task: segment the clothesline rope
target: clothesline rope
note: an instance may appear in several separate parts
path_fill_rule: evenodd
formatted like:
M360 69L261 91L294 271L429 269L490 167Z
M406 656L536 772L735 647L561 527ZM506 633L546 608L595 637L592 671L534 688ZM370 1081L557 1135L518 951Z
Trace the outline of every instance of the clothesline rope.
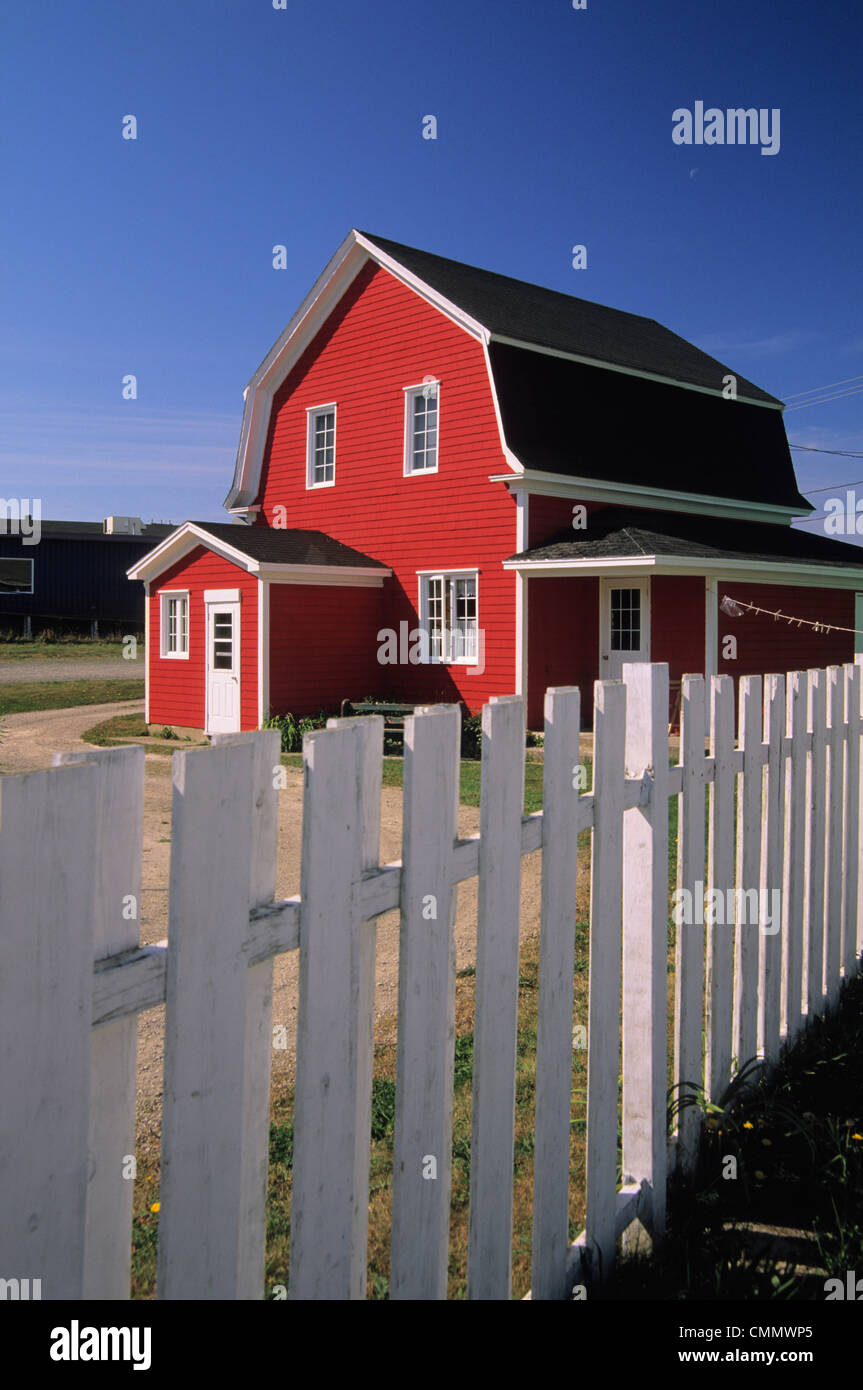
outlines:
M771 617L775 620L781 620L798 627L809 626L815 631L826 635L833 631L846 632L858 635L863 635L863 630L844 627L836 624L828 624L818 621L802 619L785 614L780 610L768 610L755 605L734 599L727 595L722 598L720 606L724 612L728 613L732 616L741 616L743 610L748 610Z

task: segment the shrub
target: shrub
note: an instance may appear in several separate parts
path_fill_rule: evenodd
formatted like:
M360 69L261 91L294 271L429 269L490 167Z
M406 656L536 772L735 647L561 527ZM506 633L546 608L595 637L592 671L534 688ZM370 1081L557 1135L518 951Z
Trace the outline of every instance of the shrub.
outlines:
M290 712L268 718L261 727L268 729L278 729L281 734L281 750L285 753L301 752L305 733L326 727L327 720L331 717L324 711L320 711L317 715L304 717L299 720Z
M481 716L475 715L465 717L462 722L461 745L461 755L463 759L479 760L481 756L482 726Z

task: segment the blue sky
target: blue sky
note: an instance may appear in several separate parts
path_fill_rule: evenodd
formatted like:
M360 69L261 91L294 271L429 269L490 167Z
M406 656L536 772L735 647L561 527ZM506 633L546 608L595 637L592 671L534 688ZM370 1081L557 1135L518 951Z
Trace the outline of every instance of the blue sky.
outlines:
M150 519L219 518L233 468L246 382L351 226L660 320L783 400L834 382L863 385L860 277L863 10L839 0L728 0L721 4L592 0L578 12L569 0L316 1L209 0L46 2L6 7L0 26L3 215L0 266L0 452L3 496L42 497L43 517L82 519L129 513ZM674 144L672 111L714 106L780 110L780 151L763 156L759 146ZM786 412L791 442L863 454L863 394ZM863 459L794 450L803 490L863 479ZM587 246L587 269L571 268L574 244ZM272 269L275 244L287 246L288 269ZM437 116L438 139L422 139L422 119ZM122 400L122 380L136 375L138 399ZM138 139L122 139L123 117L136 116Z

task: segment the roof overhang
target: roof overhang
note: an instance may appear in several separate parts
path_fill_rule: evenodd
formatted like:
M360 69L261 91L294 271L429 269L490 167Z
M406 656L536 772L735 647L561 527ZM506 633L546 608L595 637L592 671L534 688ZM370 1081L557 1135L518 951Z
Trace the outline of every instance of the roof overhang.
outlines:
M151 582L201 545L247 572L269 581L312 584L336 584L379 587L393 571L383 566L372 567L281 564L253 558L194 523L186 522L126 572L129 579Z
M619 373L674 386L723 399L727 398L723 388L705 386L660 374L625 366L608 361L527 342L496 333L491 335L491 341L552 356ZM778 400L767 401L739 394L733 398L746 403L784 412L785 404Z
M680 493L649 487L615 483L583 477L571 477L537 470L523 469L520 475L501 474L489 475L491 481L505 483L510 491L567 498L577 501L594 501L631 507L638 506L666 511L718 516L727 519L792 523L793 519L806 514L799 509L701 494Z
M503 568L515 571L524 577L601 577L605 578L661 575L714 577L777 585L799 585L803 587L838 588L863 592L863 560L860 568L795 562L740 560L733 559L640 555L632 557L530 560L511 559L503 562Z

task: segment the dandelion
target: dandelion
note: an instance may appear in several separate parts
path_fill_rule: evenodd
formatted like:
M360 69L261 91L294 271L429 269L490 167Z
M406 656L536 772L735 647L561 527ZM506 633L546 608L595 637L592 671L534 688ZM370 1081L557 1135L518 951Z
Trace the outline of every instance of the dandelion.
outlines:
M852 1140L863 1142L863 1134L857 1133L856 1132L851 1135Z
M160 1202L156 1202L150 1205L150 1211L157 1214L160 1210Z
M753 1122L745 1121L742 1127L746 1129L750 1130L754 1128Z

